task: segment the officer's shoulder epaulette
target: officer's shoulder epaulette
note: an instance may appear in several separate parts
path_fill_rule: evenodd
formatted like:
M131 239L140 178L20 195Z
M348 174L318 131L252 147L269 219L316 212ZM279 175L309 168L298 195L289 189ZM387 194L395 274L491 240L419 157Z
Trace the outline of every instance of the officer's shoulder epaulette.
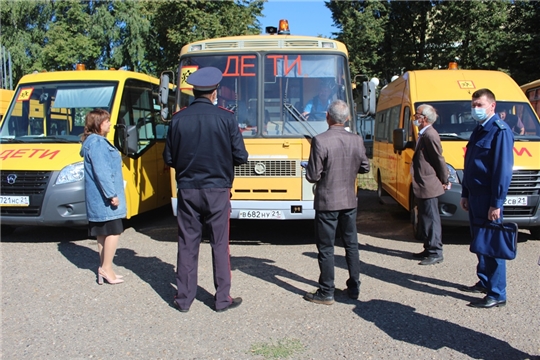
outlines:
M174 115L182 111L188 107L186 106L177 111L172 114L173 115Z
M226 111L234 114L234 111L231 110L221 106L218 106L218 108L219 108Z
M502 130L507 128L507 127L503 121L499 119L498 119L494 121L498 128Z

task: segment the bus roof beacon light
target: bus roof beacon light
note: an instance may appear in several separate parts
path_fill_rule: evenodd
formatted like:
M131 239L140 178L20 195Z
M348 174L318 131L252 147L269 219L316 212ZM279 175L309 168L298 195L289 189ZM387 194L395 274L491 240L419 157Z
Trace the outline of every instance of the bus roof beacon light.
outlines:
M85 64L76 64L76 70L86 70Z
M448 69L451 70L458 70L458 66L457 62L449 62Z
M279 20L279 24L278 35L290 35L290 31L289 27L288 20L284 19Z

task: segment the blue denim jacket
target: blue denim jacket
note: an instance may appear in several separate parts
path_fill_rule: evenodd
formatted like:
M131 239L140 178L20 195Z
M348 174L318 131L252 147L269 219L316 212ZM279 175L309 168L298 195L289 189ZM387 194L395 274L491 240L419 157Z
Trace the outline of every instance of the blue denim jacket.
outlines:
M105 137L95 134L90 134L83 143L80 154L84 159L85 185L86 207L88 220L94 222L102 222L126 217L126 201L124 189L124 183L122 175L122 168L121 157L118 151ZM114 197L119 197L119 207L112 206L110 200Z

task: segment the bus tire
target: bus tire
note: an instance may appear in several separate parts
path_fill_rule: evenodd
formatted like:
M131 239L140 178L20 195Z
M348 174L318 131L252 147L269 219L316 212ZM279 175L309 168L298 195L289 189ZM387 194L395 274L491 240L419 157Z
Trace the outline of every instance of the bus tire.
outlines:
M411 191L409 196L410 202L409 208L410 220L412 227L414 238L417 240L422 240L421 231L421 226L420 221L418 215L418 206L417 206L415 197L413 192Z
M383 189L382 184L382 182L380 172L378 172L377 177L377 193L379 201L380 204L384 204L384 202L382 198L390 195Z
M532 239L536 240L540 240L540 227L533 227L529 229L530 233L532 237Z

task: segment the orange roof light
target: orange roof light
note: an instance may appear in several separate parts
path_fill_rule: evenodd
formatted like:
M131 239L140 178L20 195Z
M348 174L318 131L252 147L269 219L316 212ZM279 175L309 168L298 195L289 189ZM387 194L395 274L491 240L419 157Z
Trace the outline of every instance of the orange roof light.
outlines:
M448 69L451 70L458 70L458 66L457 62L449 62Z
M86 70L86 68L84 64L76 64L76 70Z
M284 19L279 20L278 35L290 35L290 31L289 27L288 20Z

